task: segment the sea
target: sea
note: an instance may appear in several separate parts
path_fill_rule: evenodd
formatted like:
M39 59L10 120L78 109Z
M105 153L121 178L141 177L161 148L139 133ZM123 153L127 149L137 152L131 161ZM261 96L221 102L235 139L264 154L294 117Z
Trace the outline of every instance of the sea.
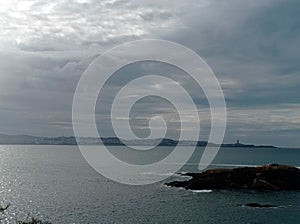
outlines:
M29 221L32 217L55 224L88 223L120 223L125 224L144 223L176 223L221 224L300 224L300 192L294 191L266 192L217 190L193 191L165 186L164 183L185 178L178 174L173 175L167 179L157 183L141 186L124 185L108 179L95 171L83 157L77 146L21 145L1 145L0 150L0 205L4 207L9 204L9 208L0 214L0 223L16 223L20 221ZM272 163L287 164L300 167L300 149L270 148L222 148L208 168L254 166ZM205 148L198 147L191 158L177 173L192 172L198 172L198 162ZM249 203L255 203L276 205L276 208L255 208L244 206ZM172 148L163 146L158 148L153 156L165 155ZM123 146L115 146L110 149L126 158L127 153ZM162 172L157 173L149 172L144 172L150 179L162 174L166 176L170 174ZM106 150L101 146L90 146L97 150ZM182 147L179 153L186 154L186 147Z

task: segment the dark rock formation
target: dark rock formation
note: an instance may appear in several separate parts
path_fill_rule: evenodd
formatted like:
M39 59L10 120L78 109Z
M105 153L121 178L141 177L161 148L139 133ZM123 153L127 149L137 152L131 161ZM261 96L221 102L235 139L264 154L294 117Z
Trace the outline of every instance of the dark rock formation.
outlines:
M261 208L276 208L279 206L267 204L252 203L251 203L247 203L249 204L244 205L248 207Z
M255 190L300 190L300 169L295 167L286 165L271 164L258 167L248 167L229 169L216 169L208 170L204 172L200 173L189 173L184 175L192 177L190 180L184 181L174 181L166 184L166 185L176 187L181 187L187 189L193 190L216 189L225 189L232 190L236 189Z
M0 211L1 213L8 209L10 205L9 203L8 205L6 205L5 207L1 207L0 205Z

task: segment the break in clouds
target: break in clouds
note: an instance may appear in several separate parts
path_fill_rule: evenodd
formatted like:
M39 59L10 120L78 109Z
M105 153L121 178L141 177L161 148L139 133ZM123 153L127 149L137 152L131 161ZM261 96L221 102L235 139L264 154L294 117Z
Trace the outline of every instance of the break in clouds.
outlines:
M178 0L174 1L116 0L73 0L49 1L27 0L0 1L0 132L10 134L25 134L50 136L63 135L73 135L71 120L73 95L77 84L84 70L98 55L111 48L127 41L149 38L159 38L177 42L190 48L202 56L214 71L223 88L228 110L228 121L225 142L232 142L238 139L244 142L290 146L299 146L300 122L300 76L299 51L300 39L299 12L300 2L295 0L290 2L272 0L254 1L240 1L236 0L220 1L193 0L189 1ZM181 71L163 66L154 66L150 63L122 70L124 77L133 77L138 73L160 74L167 73L178 78L192 94L200 114L202 133L201 138L206 139L209 132L209 109L203 93L188 80L182 78ZM164 101L148 100L139 107L143 116L162 113L164 117L170 117L170 122L177 123L170 114L170 109ZM123 81L117 78L107 85L107 95ZM96 116L100 127L105 131L106 119L98 112ZM137 86L135 90L143 90L144 86Z

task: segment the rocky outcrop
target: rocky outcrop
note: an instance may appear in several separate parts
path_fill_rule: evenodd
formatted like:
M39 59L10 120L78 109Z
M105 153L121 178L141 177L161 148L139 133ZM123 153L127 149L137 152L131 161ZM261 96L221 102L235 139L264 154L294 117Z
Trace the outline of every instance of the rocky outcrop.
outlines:
M191 177L191 179L186 181L174 181L166 184L166 185L175 187L179 187L192 190L217 189L225 189L232 190L236 189L257 190L300 190L300 169L292 166L284 165L272 164L256 167L248 167L229 169L216 169L208 170L204 172L200 173L192 173L184 174Z

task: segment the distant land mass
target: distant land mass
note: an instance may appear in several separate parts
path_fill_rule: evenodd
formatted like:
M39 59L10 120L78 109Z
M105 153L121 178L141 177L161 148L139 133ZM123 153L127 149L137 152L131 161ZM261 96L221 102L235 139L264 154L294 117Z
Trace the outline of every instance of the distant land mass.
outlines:
M0 134L0 145L103 145L113 145L117 146L126 145L142 145L149 146L153 145L164 146L174 146L178 145L185 146L192 146L196 145L201 147L210 146L217 146L217 144L204 141L197 141L197 142L186 140L182 140L180 141L166 138L160 139L133 140L128 140L120 139L116 137L103 137L99 138L91 137L80 137L76 139L74 136L65 137L67 136L51 137L42 137L27 135L14 135ZM242 144L238 139L236 143L228 144L221 144L220 147L231 147L260 148L278 148L271 145L264 145Z

